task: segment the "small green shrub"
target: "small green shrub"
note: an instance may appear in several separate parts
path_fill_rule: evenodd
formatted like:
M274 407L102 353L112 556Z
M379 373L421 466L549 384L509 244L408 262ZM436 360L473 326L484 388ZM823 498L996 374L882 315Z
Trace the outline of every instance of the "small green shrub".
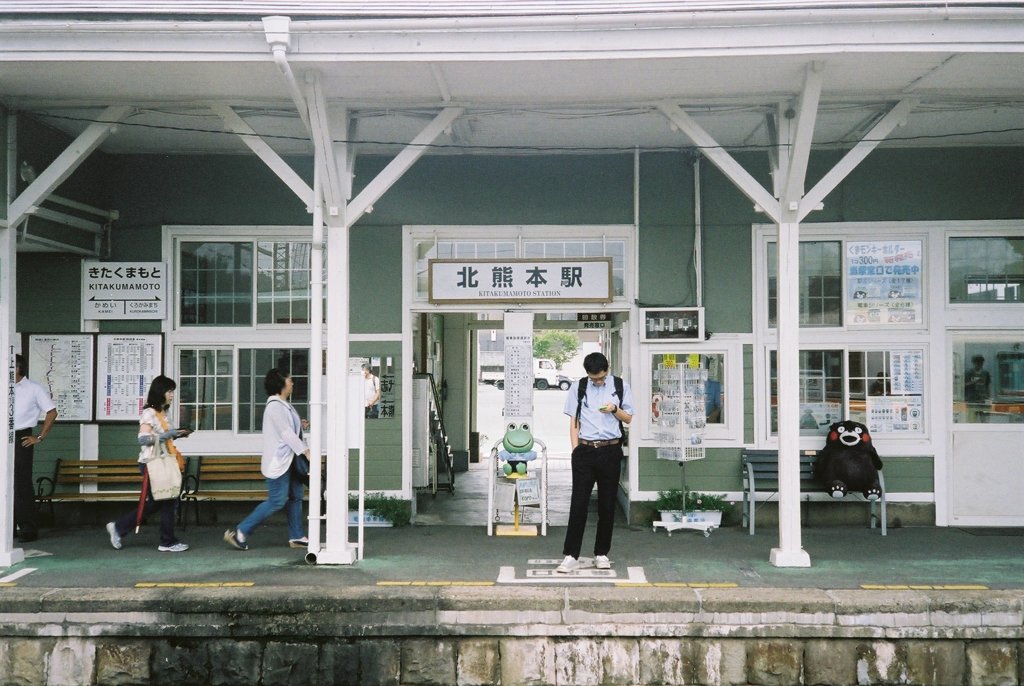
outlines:
M377 514L391 522L395 527L404 526L410 523L412 513L411 502L392 496L387 496L380 492L374 492L365 494L364 506L365 510L372 510ZM358 505L358 497L350 494L348 505L350 511L357 511Z
M680 489L671 489L666 491L659 491L655 506L658 511L684 511L719 510L726 514L731 508L731 504L722 496L690 491L685 492Z

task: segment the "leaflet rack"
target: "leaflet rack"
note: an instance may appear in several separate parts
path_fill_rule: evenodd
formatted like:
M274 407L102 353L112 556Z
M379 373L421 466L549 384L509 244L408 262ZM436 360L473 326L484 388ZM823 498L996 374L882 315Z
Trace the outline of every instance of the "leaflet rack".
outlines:
M706 425L705 406L705 392L708 373L705 368L660 364L655 374L656 393L660 399L658 403L658 414L655 418L654 438L661 444L657 449L657 459L675 460L679 463L681 471L681 486L685 499L686 489L685 466L687 462L705 458L703 442ZM720 522L709 521L703 512L683 512L671 521L657 521L653 523L653 529L664 528L670 535L674 530L687 529L701 530L706 538Z

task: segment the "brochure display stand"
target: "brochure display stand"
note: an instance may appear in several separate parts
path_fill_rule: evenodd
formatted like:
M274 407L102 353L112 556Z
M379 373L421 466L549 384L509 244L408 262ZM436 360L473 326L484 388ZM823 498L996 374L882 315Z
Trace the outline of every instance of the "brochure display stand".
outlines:
M660 400L654 435L661 445L657 450L657 458L677 461L681 469L681 486L685 499L686 489L685 466L687 462L705 458L703 442L706 425L705 407L705 392L708 373L705 368L660 364L654 375ZM721 513L686 511L671 514L669 521L655 521L653 529L664 528L669 534L680 529L702 530L706 538L720 523Z

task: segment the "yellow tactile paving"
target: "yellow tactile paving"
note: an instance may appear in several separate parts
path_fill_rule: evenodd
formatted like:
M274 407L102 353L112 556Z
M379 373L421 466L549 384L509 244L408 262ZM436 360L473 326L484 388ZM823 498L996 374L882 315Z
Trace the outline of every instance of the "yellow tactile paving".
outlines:
M988 586L977 584L954 584L942 585L920 584L862 584L860 589L867 590L943 590L948 591L971 590L990 590Z
M250 587L255 586L255 582L249 581L243 581L239 582L139 582L135 584L135 588L221 588L244 587Z

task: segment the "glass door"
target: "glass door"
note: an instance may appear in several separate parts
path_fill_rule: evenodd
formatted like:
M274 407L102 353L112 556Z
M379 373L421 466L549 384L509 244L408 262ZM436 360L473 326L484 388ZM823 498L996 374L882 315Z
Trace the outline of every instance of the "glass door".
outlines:
M951 332L951 424L952 428L949 481L951 524L981 526L1024 526L1024 451L1020 448L1024 437L1024 332L1005 332L989 334L966 332Z

